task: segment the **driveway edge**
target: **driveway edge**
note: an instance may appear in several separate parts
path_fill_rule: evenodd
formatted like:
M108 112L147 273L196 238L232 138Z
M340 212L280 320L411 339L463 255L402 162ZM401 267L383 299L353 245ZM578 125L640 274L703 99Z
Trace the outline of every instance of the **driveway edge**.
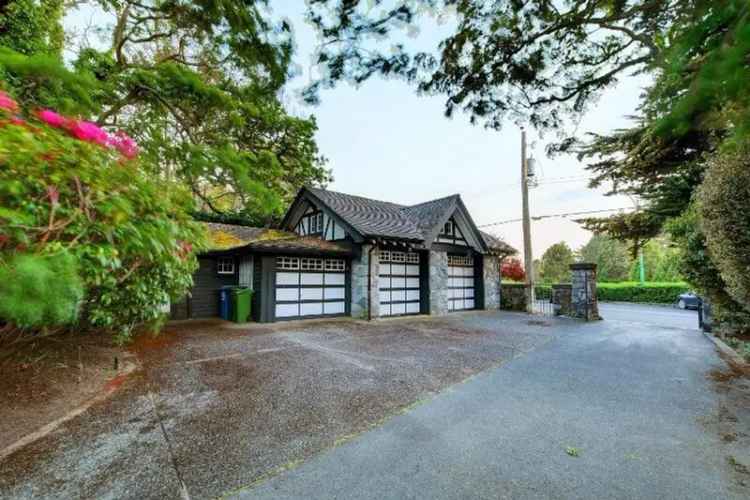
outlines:
M734 349L729 346L719 338L708 332L703 331L704 336L710 340L715 346L722 356L732 367L750 374L750 364L745 361L743 357L738 354Z
M118 390L127 377L139 366L134 363L130 362L125 362L122 371L105 383L103 392L94 396L69 412L62 416L43 426L36 431L28 434L0 451L0 461L22 448L48 435L57 429L61 425L70 420L82 414L95 404L105 400Z

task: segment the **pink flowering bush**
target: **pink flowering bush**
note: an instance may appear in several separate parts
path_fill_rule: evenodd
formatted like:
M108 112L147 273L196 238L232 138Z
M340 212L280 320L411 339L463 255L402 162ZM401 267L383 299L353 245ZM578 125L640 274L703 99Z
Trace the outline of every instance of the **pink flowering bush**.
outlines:
M202 226L191 220L192 196L180 186L151 176L137 157L138 148L134 140L122 132L108 133L93 123L69 118L50 110L39 110L25 120L17 116L20 107L5 93L0 98L0 298L0 322L24 332L52 328L96 329L114 332L123 340L139 324L157 319L161 314L161 306L171 298L182 297L192 284L192 273L196 266L195 252L203 248L205 237ZM124 159L128 159L128 168L121 167Z

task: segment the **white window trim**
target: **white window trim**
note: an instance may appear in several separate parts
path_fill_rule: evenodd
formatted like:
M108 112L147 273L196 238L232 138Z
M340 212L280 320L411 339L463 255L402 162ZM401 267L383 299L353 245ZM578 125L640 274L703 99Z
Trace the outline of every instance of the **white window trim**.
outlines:
M235 265L234 258L230 257L219 257L217 260L217 274L228 275L235 274ZM227 270L227 262L231 270Z

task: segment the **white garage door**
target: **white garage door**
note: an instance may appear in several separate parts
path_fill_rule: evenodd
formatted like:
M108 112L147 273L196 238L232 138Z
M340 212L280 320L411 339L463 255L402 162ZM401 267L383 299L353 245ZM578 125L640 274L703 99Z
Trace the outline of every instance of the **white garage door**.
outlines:
M474 266L473 258L470 256L448 255L448 266L449 276L448 280L449 296L449 307L450 311L461 310L475 309L475 289Z
M380 316L391 316L413 314L419 314L420 310L420 255L416 252L380 251L379 276L379 290Z
M336 259L285 257L278 257L276 264L275 292L275 318L280 319L287 319L322 316L344 315L346 311L345 305L346 297L345 289L346 281L346 262L342 259Z

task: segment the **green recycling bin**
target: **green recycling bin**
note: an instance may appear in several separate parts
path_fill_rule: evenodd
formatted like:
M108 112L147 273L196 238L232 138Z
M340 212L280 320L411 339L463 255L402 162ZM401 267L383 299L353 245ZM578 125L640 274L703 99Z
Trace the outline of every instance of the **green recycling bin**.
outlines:
M231 290L232 299L231 316L232 321L239 323L250 321L252 290L249 288L238 287Z

